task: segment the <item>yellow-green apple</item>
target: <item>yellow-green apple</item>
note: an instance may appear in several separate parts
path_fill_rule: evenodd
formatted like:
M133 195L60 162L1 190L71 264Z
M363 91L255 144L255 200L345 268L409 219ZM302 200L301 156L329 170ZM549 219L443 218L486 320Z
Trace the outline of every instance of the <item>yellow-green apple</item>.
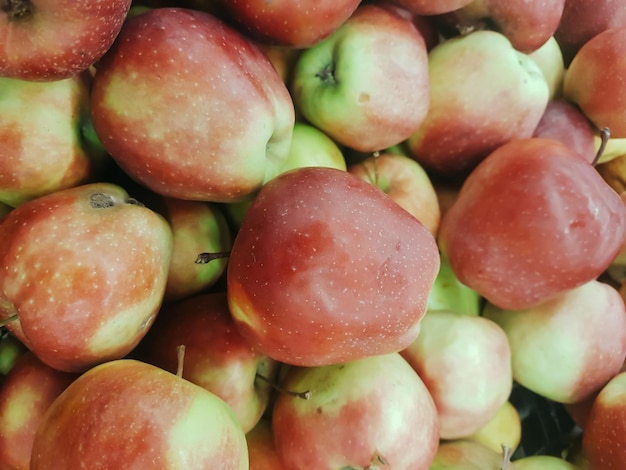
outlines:
M121 28L130 7L131 0L5 0L1 3L0 20L0 76L39 81L64 79L88 69L110 48Z
M626 26L626 11L623 0L565 0L564 9L557 29L554 34L562 49L566 65L570 64L571 60L582 46L593 37L601 32L614 27Z
M494 416L489 422L474 433L466 437L466 439L480 443L496 452L501 452L503 445L508 447L513 454L521 442L522 432L522 427L520 414L516 407L508 399L498 410Z
M305 119L325 132L338 143L359 151L378 151L402 142L417 129L425 117L429 103L429 84L427 52L424 39L412 21L390 9L373 4L365 4L360 6L344 24L326 39L302 52L295 66L291 88L294 103Z
M562 52L560 46L553 35L541 46L528 54L537 64L541 70L548 84L549 90L549 95L551 99L561 98L562 92L562 88L565 71L565 66Z
M593 404L583 432L582 448L587 470L620 470L626 467L626 448L624 444L624 435L626 435L626 372L622 372L613 377L601 390Z
M565 74L563 88L564 97L579 106L582 111L595 125L599 129L606 127L610 129L611 136L617 138L626 138L626 87L623 86L622 77L626 71L626 25L605 30L593 37L582 46L573 58Z
M107 183L94 183L54 192L25 203L10 212L0 225L0 317L9 323L7 327L45 363L52 367L71 372L84 370L97 363L124 356L134 348L150 327L161 304L165 288L172 250L172 235L170 227L162 217L131 198L121 187Z
M439 419L439 430L441 439L459 439L473 434L488 423L509 398L512 388L511 353L506 334L496 323L480 316L459 314L453 312L433 311L427 313L421 321L421 330L416 340L401 353L425 383L435 403Z
M446 259L440 259L440 268L429 295L427 311L450 311L463 314L474 315L479 315L482 301L478 293L460 282Z
M286 86L265 54L248 38L212 15L196 10L176 8L156 8L127 20L116 42L99 63L93 86L91 103L94 128L108 152L129 175L156 193L181 199L226 202L237 200L258 189L265 181L273 176L288 154L294 121L293 103Z
M429 176L419 163L405 155L388 152L382 152L350 165L348 171L379 188L388 195L397 203L415 217L435 236L440 222L440 210L437 195Z
M267 418L262 418L253 429L246 434L246 438L248 446L249 464L249 470L286 470L279 458L274 441L274 434L272 428L271 419Z
M532 456L528 456L515 460L515 465L514 470L578 470L580 468L562 458L550 455L534 455Z
M439 246L461 282L475 290L492 303L504 309L519 310L540 304L568 290L594 279L606 270L619 251L626 236L626 208L620 198L591 165L569 147L553 139L531 138L515 140L501 146L487 157L467 178L456 200L443 216L438 236Z
M543 115L534 132L532 137L538 137L551 138L559 141L571 147L587 161L592 164L596 156L595 141L595 129L588 119L575 104L561 98L549 100Z
M21 356L4 380L0 389L0 468L4 470L29 470L29 466L35 434L44 415L52 403L78 375L59 371L48 366L40 361L30 350Z
M290 364L303 366L326 365L401 350L413 342L419 331L419 322L426 310L428 297L439 267L439 252L434 238L422 224L378 188L347 172L333 168L307 167L283 173L264 185L250 206L234 241L227 270L227 286L230 309L242 333L254 346L274 359Z
M506 310L487 304L483 312L483 316L499 324L506 333L511 347L513 375L516 382L542 396L559 403L574 403L583 400L598 390L615 375L619 372L626 358L626 310L623 300L615 288L603 282L593 280L581 286L568 290L560 295L537 306L521 310Z
M217 15L225 18L234 24L236 28L260 42L296 48L308 48L326 38L342 25L352 14L360 4L362 0L319 0L315 2L309 2L298 0L285 0L268 2L264 0L212 0Z
M231 408L222 400L207 390L155 366L129 359L119 359L95 366L76 379L52 404L44 416L34 438L30 470L82 468L161 468L166 469L219 468L233 470L248 470L248 458L245 434Z
M163 197L162 210L155 206L154 210L162 214L170 225L173 235L172 255L168 275L164 299L168 301L182 299L205 291L215 285L226 271L227 258L219 258L204 264L195 263L198 254L202 252L220 253L229 251L232 246L232 236L227 220L217 204L200 201L191 201L168 197Z
M391 353L339 364L307 368L292 367L281 385L288 390L308 390L311 397L305 399L284 393L278 395L272 414L272 422L276 449L285 468L294 469L317 468L322 469L366 469L386 468L420 470L428 470L438 445L438 423L436 409L429 393L421 379L399 354Z
M301 52L301 49L286 46L282 46L259 43L258 46L266 55L274 67L285 84L290 83L294 66Z
M327 135L317 128L307 123L298 121L294 125L291 144L287 157L278 170L277 174L301 167L328 167L346 170L346 161L342 151L337 144ZM240 226L249 205L256 196L256 192L237 202L224 204L223 206L230 222L236 229Z
M463 178L489 153L504 143L516 138L530 137L540 120L549 99L549 89L545 78L538 66L530 57L515 50L505 35L492 31L476 31L467 35L446 40L434 47L429 54L429 73L431 93L430 106L424 122L407 140L410 153L427 171L449 178Z
M442 442L439 446L432 464L429 470L517 470L514 465L510 461L510 456L502 451L497 452L477 442L468 440L454 440L456 441Z
M90 75L85 72L66 79L44 82L37 82L8 78L0 78L0 140L2 144L0 151L0 201L13 207L33 198L61 189L86 183L96 178L105 160L103 152L87 145L83 135L83 129L89 126Z
M625 153L608 161L600 161L596 166L597 170L610 187L614 189L619 194L626 192L626 153ZM611 142L611 138L610 140L607 142Z
M514 48L519 51L529 53L541 47L555 32L559 24L563 12L565 0L526 0L522 2L513 2L506 0L473 0L465 6L439 16L438 23L441 30L447 35L453 35L473 30L488 29L500 32L510 40Z
M453 11L463 7L471 2L473 0L390 0L382 0L402 7L409 11L418 15L425 15L427 16L441 14Z
M0 340L0 377L6 376L15 364L18 358L24 353L28 352L28 348L12 334L3 334Z
M228 403L235 413L245 433L253 428L264 413L268 404L271 390L269 384L277 369L277 363L253 348L238 332L228 309L226 294L220 292L196 295L163 305L155 322L138 348L140 359L174 373L178 371L177 347L184 344L185 350L182 377L212 392ZM257 374L261 375L268 380L258 379Z

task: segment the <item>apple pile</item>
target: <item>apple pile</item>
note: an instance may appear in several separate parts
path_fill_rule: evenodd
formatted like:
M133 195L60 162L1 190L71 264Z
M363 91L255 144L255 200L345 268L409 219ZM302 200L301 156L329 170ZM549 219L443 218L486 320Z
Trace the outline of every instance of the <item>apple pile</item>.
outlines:
M626 0L324 0L320 1L210 0L0 0L0 469L352 469L609 470L626 468L626 61ZM516 385L564 408L582 434L576 451L555 455L516 455L524 436L521 415L510 399Z

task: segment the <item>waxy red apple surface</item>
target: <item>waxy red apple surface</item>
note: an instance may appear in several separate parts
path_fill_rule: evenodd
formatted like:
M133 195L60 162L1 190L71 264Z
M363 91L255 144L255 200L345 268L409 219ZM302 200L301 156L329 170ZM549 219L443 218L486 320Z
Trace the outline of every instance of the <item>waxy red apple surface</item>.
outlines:
M240 199L259 188L266 180L274 176L289 152L294 119L293 103L286 86L265 54L245 36L212 15L197 10L174 8L157 8L128 19L113 46L99 63L92 91L92 116L95 130L108 152L129 175L156 193L176 198L218 202L229 202Z
M131 5L131 0L7 0L2 2L0 13L0 76L31 80L57 80L69 77L87 69L97 61L111 46L119 32Z
M504 309L518 310L540 304L571 288L579 286L597 277L608 267L619 251L626 236L626 207L615 191L609 187L594 168L569 147L553 139L531 138L515 140L503 145L489 155L466 180L455 202L444 215L440 225L439 242L442 250L460 281L474 289L492 303Z
M373 355L398 351L409 345L418 334L420 320L426 310L427 300L439 267L439 253L434 238L424 226L379 189L347 172L330 168L313 167L293 170L278 176L263 187L249 208L234 242L227 272L228 299L231 311L241 331L254 345L274 359L291 364L307 366L337 363Z

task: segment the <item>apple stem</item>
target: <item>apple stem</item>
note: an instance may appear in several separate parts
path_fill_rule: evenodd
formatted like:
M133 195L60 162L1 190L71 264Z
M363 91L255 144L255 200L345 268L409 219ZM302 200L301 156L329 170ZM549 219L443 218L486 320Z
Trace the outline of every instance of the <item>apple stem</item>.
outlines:
M503 455L503 459L501 467L501 470L509 470L511 458L511 454L512 450L509 446L505 445L502 445Z
M600 145L592 162L592 166L595 166L598 162L603 154L610 136L610 130L608 127L604 127L599 130L601 140Z
M23 19L28 17L32 15L33 10L33 6L30 0L0 0L0 7L8 16L8 21L14 21Z
M219 252L206 252L198 254L194 264L208 264L209 262L217 259L229 257L231 252L229 251L223 251Z
M311 398L311 392L308 390L301 392L292 391L284 388L262 375L257 373L256 378L260 379L270 385L272 388L280 393L282 393L298 398L307 400Z
M176 347L177 357L177 367L176 376L180 378L182 378L183 374L184 358L185 354L185 345L180 345Z
M374 153L373 151L373 156L374 176L374 186L378 187L378 176L377 161L380 156L380 152L379 151L375 151Z
M18 314L16 313L8 317L0 320L0 327L3 327L17 320L18 318Z

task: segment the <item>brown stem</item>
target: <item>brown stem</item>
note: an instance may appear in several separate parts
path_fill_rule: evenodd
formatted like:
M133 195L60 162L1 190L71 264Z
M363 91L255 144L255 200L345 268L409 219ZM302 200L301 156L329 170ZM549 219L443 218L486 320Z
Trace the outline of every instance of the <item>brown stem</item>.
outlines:
M184 360L185 352L185 345L180 345L176 347L177 357L177 369L176 376L180 378L182 378L183 374Z
M0 327L3 327L17 320L18 318L18 314L16 313L4 319L0 319Z
M600 138L601 140L600 145L592 162L592 166L595 166L598 162L603 154L607 144L610 137L610 130L608 127L604 127L599 130L600 134Z
M505 445L502 445L503 454L503 458L501 468L501 470L509 470L510 466L512 450L509 446Z
M221 252L206 252L198 254L194 264L207 264L211 261L222 258L230 257L230 251L223 251Z
M311 392L308 390L301 392L292 391L284 388L262 375L257 373L256 378L260 379L270 385L272 388L280 393L283 393L294 397L303 399L308 400L311 396Z

